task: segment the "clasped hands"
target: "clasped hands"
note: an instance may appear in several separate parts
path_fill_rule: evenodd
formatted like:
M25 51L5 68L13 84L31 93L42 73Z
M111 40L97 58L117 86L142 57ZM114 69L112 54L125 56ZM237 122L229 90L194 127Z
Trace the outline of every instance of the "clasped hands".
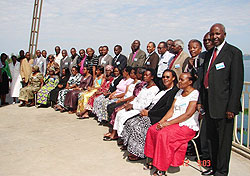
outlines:
M160 130L164 128L165 127L170 125L168 121L164 121L166 122L158 122L157 127L156 125L156 130Z

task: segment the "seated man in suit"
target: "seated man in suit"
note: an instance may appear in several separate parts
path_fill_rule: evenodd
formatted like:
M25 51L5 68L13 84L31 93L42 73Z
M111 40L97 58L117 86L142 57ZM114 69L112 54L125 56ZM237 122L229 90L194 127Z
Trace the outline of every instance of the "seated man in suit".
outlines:
M112 56L108 54L109 49L108 46L103 46L101 51L102 55L103 56L99 57L99 65L104 67L104 68L108 65L112 65L112 60L113 60Z
M135 40L132 44L131 46L132 52L133 53L130 53L127 65L133 67L142 67L144 64L146 59L146 55L144 51L140 50L140 42L139 40Z
M114 48L115 57L114 58L112 61L112 66L115 67L119 67L122 71L127 65L127 57L121 54L122 50L122 47L120 45L116 45Z
M183 51L184 47L184 44L182 40L178 39L176 40L175 40L173 45L172 47L172 51L175 55L171 60L169 65L169 69L170 69L176 72L178 79L179 79L180 74L184 71L183 66L184 61L188 58L189 58L189 55L185 52Z
M144 63L144 67L147 68L151 68L156 69L159 61L159 57L157 53L155 51L156 46L154 42L149 42L147 46L147 51L149 54L146 59Z

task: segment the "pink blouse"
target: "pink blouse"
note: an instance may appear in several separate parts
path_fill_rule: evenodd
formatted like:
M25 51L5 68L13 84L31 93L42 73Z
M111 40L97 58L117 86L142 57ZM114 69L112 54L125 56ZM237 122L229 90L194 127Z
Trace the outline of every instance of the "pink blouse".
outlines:
M116 88L117 88L115 92L115 95L119 95L120 94L125 93L126 89L127 86L131 84L134 80L131 78L130 78L126 80L124 79L122 79L119 83Z

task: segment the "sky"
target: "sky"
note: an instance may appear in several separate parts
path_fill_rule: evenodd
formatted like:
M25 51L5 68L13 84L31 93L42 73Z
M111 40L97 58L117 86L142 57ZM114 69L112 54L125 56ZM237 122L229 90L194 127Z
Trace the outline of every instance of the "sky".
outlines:
M38 49L46 49L49 54L54 54L54 48L57 44L63 49L70 51L70 48L74 47L79 51L78 49L91 47L97 50L100 45L109 45L110 53L114 57L113 47L117 44L123 45L123 54L127 55L131 52L130 47L131 43L136 39L141 40L141 49L146 51L146 46L149 41L153 41L157 44L168 39L180 39L184 41L185 46L184 50L187 51L187 44L189 40L194 39L202 40L203 36L214 23L221 23L225 25L227 34L226 41L240 48L244 54L250 54L250 48L249 44L250 38L250 1L244 0L233 1L231 0L209 0L207 1L197 0L125 0L87 0L44 0L41 19ZM17 54L20 49L28 50L29 41L32 17L34 4L34 0L0 0L0 53L4 52L8 54Z

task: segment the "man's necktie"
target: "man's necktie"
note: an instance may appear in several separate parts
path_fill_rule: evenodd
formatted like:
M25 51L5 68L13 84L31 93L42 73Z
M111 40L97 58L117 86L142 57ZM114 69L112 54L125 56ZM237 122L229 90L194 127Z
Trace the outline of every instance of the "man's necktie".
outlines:
M208 84L209 72L211 68L213 63L215 60L217 56L217 48L215 48L213 54L213 56L208 69L205 76L204 83L205 88L208 88Z

